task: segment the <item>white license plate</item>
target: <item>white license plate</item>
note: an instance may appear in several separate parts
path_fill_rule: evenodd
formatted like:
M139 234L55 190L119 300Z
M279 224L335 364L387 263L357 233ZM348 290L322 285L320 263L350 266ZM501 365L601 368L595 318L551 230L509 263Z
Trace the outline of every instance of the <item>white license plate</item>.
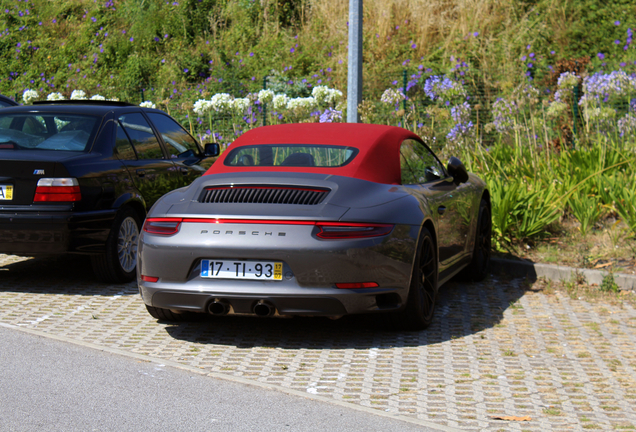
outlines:
M233 279L266 280L282 280L282 271L283 267L282 262L256 261L218 260L210 260L204 259L201 263L201 277L206 278Z
M11 185L0 185L0 200L12 200L13 198L13 186Z

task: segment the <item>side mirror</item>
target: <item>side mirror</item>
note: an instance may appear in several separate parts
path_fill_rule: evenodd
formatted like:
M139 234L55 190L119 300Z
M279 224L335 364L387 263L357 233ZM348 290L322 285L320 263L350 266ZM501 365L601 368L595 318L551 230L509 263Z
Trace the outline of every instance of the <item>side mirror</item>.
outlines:
M214 157L219 156L220 152L220 147L218 143L206 143L204 147L204 156L207 157Z
M466 182L469 178L468 173L461 160L455 157L450 157L447 167L448 174L453 177L454 183L458 184Z

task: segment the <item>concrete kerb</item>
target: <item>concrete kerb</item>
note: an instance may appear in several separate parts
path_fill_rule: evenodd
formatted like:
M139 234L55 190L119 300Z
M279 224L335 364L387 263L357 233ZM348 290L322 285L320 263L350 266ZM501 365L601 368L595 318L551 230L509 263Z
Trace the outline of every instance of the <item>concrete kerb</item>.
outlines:
M534 281L540 278L544 278L554 281L570 281L577 273L583 277L588 284L596 284L600 286L605 278L610 272L603 270L573 268L565 266L546 264L504 259L499 259L493 258L491 262L491 268L493 272L499 274L501 273L516 277L526 277ZM632 291L636 290L636 275L632 275L617 273L612 273L614 281L621 291Z

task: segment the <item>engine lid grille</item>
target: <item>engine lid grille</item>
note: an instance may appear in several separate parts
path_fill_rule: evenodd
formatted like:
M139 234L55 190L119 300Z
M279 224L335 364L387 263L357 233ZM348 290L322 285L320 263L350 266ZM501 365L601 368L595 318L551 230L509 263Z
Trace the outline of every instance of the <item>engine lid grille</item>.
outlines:
M230 203L253 204L283 204L306 205L315 205L320 204L330 191L329 189L313 188L298 186L217 186L205 188L202 192L199 199L200 203Z

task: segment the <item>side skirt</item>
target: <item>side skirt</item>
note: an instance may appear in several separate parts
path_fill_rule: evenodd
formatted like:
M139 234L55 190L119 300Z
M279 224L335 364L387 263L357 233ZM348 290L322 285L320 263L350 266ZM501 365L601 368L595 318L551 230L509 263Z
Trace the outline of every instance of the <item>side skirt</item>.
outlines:
M467 254L452 265L443 271L439 275L438 284L438 288L448 281L457 274L470 263L471 259L471 255Z

